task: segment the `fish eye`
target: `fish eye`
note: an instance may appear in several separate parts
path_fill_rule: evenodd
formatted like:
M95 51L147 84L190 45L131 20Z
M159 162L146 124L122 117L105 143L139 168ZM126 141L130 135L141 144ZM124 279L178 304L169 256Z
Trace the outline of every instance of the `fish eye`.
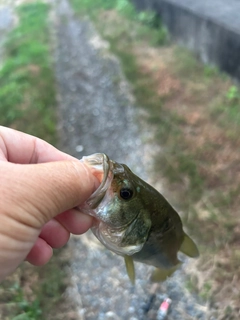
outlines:
M120 197L125 200L127 200L131 199L133 195L133 191L131 189L127 188L122 188L120 191Z

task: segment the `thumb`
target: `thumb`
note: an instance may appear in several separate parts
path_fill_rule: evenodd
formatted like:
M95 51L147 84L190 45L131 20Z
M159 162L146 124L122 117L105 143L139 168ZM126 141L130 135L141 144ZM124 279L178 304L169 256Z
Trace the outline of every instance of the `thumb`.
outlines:
M85 202L98 186L98 182L91 172L89 168L79 161L58 161L47 163L22 165L9 163L1 163L0 172L1 179L0 192L6 205L2 207L5 211L10 208L9 212L4 212L12 219L29 226L39 229L47 222L58 214Z

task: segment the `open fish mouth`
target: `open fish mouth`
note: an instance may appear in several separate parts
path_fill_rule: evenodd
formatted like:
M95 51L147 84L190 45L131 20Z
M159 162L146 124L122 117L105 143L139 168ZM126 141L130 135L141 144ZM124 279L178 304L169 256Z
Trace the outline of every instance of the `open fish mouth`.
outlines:
M94 234L99 240L102 243L109 249L120 255L131 255L141 250L144 243L133 245L123 245L122 242L126 232L126 229L129 224L118 226L111 224L108 214L108 210L109 202L112 197L112 192L111 185L115 174L124 172L124 168L123 165L109 159L108 155L101 153L97 153L92 155L83 157L80 161L91 168L92 172L99 180L100 184L96 191L94 192L84 204L78 207L81 212L88 214L94 217L94 223L91 229Z
M90 166L93 173L98 179L100 182L100 184L96 191L92 194L81 209L84 213L84 210L85 206L87 210L91 209L95 209L100 203L104 197L108 189L111 185L114 176L113 171L113 164L112 162L106 154L101 153L97 153L89 156L85 156L79 161L82 161L85 165ZM91 210L86 213L93 215L94 217L95 215Z
M100 184L96 191L92 194L86 202L84 206L88 209L96 209L104 198L106 194L110 189L115 174L124 172L124 166L114 161L109 159L107 155L103 153L97 153L89 156L84 156L80 161L91 168L93 175L97 177L100 182ZM89 212L85 212L94 216L95 215L88 211ZM81 207L81 211L82 209L84 207Z

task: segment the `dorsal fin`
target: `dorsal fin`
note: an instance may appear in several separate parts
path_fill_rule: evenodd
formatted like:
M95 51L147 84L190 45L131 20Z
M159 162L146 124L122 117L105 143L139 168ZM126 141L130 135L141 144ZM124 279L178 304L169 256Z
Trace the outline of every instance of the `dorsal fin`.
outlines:
M127 273L132 284L134 285L135 283L135 272L134 263L132 257L130 256L125 255L124 257Z
M199 251L196 245L192 239L185 233L184 234L184 239L182 244L179 250L185 254L186 255L190 257L194 258L199 256Z

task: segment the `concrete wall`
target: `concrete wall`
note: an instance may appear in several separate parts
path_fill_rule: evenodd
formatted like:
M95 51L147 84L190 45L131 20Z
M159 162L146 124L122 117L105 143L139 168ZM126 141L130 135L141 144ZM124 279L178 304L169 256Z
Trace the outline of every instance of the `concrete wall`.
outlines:
M165 24L173 38L179 43L185 46L191 50L205 63L217 66L222 70L228 73L240 81L240 0L150 0L132 0L138 9L143 10L148 9L155 10L161 17L164 24Z

